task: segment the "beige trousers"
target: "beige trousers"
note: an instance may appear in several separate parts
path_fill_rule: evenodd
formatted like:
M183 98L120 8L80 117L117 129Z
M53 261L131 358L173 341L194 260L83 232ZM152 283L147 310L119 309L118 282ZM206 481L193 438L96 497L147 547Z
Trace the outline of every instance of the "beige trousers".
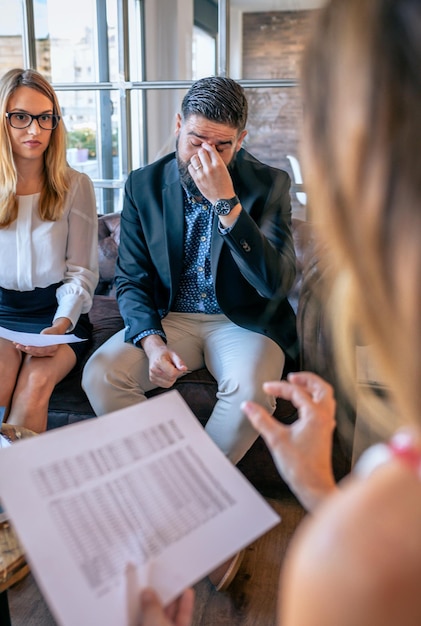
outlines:
M275 399L266 395L261 388L264 381L281 379L285 359L283 351L274 341L263 335L242 328L234 324L223 314L211 315L204 314L170 313L162 322L167 338L168 345L181 357L191 372L206 366L218 383L217 402L206 426L207 433L235 465L243 456L257 438L257 434L239 407L243 400L252 400L264 405L271 414L275 408ZM156 387L149 380L149 366L147 357L142 349L124 341L124 329L109 339L91 356L84 369L82 385L96 414L102 415L145 400L145 393Z

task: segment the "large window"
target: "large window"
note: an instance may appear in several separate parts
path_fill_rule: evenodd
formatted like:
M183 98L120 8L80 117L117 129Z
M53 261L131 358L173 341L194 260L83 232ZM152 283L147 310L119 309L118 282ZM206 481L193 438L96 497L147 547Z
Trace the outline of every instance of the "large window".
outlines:
M258 158L289 171L296 185L293 189L293 208L298 212L305 204L305 195L300 188L298 146L301 115L297 67L313 10L320 4L320 0L73 0L69 2L58 0L0 0L0 74L13 67L35 67L51 81L58 93L68 134L68 161L73 167L87 173L94 182L99 213L121 210L124 183L129 171L153 160L173 147L175 115L185 92L192 80L205 75L220 73L232 76L244 84L251 104L247 146Z

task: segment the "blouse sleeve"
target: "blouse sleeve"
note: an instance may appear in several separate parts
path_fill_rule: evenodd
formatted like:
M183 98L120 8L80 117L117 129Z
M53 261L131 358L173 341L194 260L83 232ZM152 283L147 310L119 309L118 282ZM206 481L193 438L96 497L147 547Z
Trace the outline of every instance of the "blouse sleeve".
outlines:
M73 329L82 313L87 313L91 308L95 289L98 282L98 228L95 195L92 182L87 175L73 171L71 186L68 193L64 217L68 220L68 234L66 252L66 265L63 285L58 288L57 293L58 307L54 318L67 317L71 322L71 330Z

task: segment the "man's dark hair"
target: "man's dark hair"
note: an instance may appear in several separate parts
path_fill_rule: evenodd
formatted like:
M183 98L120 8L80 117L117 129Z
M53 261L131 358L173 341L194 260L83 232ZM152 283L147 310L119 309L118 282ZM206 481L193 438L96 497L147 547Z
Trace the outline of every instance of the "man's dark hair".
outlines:
M190 88L183 100L181 108L183 119L187 119L191 115L200 115L207 119L220 123L226 124L241 131L245 128L247 119L248 109L247 101L244 90L240 84L230 78L218 76L212 76L197 80Z

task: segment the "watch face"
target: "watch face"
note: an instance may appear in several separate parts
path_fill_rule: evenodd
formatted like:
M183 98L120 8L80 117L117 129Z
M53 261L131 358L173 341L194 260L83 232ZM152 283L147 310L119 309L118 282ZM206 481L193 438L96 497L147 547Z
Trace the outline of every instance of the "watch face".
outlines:
M215 204L214 205L214 210L217 215L227 215L229 214L231 210L231 206L228 200L217 200Z

